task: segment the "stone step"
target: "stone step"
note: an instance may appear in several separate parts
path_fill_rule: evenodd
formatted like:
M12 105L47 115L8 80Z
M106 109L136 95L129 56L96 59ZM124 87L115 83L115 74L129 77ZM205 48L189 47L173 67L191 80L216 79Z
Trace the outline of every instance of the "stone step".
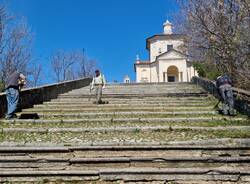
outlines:
M137 127L147 127L168 126L170 127L175 126L186 127L184 126L197 127L218 127L241 126L250 126L246 119L244 122L242 119L236 118L233 120L225 120L193 121L181 121L177 122L176 120L170 121L143 121L138 120L133 122L133 120L119 121L116 119L110 119L93 119L87 120L85 119L81 121L74 119L71 121L52 120L46 119L48 120L42 119L34 121L30 120L17 120L14 122L5 121L5 122L1 121L1 128L38 128L46 129L49 128L104 128Z
M132 103L134 102L128 103L119 103L99 104L97 105L90 101L89 103L78 101L72 102L68 101L64 102L56 101L51 101L49 102L45 102L42 104L47 105L58 105L56 106L65 105L67 106L74 105L89 107L98 107L96 106L104 107L116 107L118 106L123 107L127 106L131 107L131 105L133 105L132 107L145 106L158 107L184 107L182 106L189 107L203 107L212 106L216 104L214 102L202 103L186 103L180 102L174 103L168 102L150 103Z
M149 127L145 126L141 127L133 127L129 126L131 127L118 127L98 128L49 128L43 127L45 128L32 128L26 129L28 128L1 128L1 132L4 133L21 133L19 132L28 133L64 133L68 132L75 133L82 133L91 132L96 133L117 132L125 132L146 131L168 131L183 130L183 131L187 130L191 130L196 131L194 130L203 131L222 131L241 130L250 131L250 126L239 126L211 127L204 127L184 126L157 126Z
M174 93L106 93L108 94L104 93L103 94L102 96L105 98L133 98L150 97L207 97L208 95L208 93L206 92L176 92L178 93L172 92ZM90 95L90 93L85 93L87 94L81 94L82 97L88 98ZM80 95L77 92L76 96Z
M120 94L124 94L125 96L134 95L148 95L144 97L150 97L150 95L154 95L159 94L159 98L162 94L190 94L188 93L193 94L199 93L202 94L208 94L208 93L202 90L198 89L188 89L168 90L162 89L164 90L148 90L138 91L132 90L128 91L122 90L121 91L115 90L102 90L103 94L109 95ZM60 96L78 95L84 95L95 94L95 90L89 91L91 90L83 90L81 91L72 91L64 94L60 94Z
M139 100L137 101L143 100L141 101L146 100L147 100L151 101L149 100L158 101L165 100L169 101L174 100L181 100L185 101L200 100L198 101L207 100L214 100L214 99L216 100L213 96L209 95L202 97L143 97L135 98L137 97L133 98L133 97L131 98L127 97L129 98L122 97L124 98L111 98L107 97L106 99L108 100L112 100L116 101L120 100L124 101L122 100ZM70 95L66 95L66 98L71 98L72 96ZM78 95L75 95L76 98L82 96L82 94ZM60 98L63 96L58 96L58 98ZM84 97L83 99L85 99Z
M198 89L202 90L202 88L198 86L194 85L182 85L184 86L178 85L172 85L166 86L152 85L151 87L147 86L136 86L130 87L126 86L122 87L112 86L107 86L103 89L109 91L122 91L120 90L129 91L152 91L159 90L157 91L164 90L170 90L187 89L193 89L197 90ZM90 86L79 89L73 90L71 91L76 91L89 90L90 88Z
M178 98L172 97L174 98L168 97L164 97L160 98L105 98L106 100L111 101L120 101L125 102L129 101L142 102L148 102L146 101L153 102L165 101L170 102L175 101L192 102L202 102L211 101L216 101L216 99L209 97L203 97L197 98L199 97L193 98ZM58 99L72 100L77 99L83 101L89 101L89 98L86 98L86 96L78 95L69 95L65 96L58 96L57 100ZM91 95L92 99L94 96L95 95ZM52 99L55 100L57 99Z
M173 113L169 112L171 113L158 114L160 113L156 114L137 113L125 114L125 111L120 114L118 114L118 112L113 114L105 113L57 113L58 114L52 113L46 113L42 112L44 113L38 113L39 118L44 119L93 119L91 118L100 119L111 118L111 119L134 118L146 119L149 118L176 118L178 121L178 118L204 118L209 118L214 120L218 117L219 118L222 116L212 112L201 112L195 113L197 112L183 113L179 113L175 112Z
M73 181L104 181L111 181L136 182L144 181L142 182L162 181L166 182L170 181L175 183L176 182L185 182L199 181L200 183L209 182L214 182L241 183L245 183L249 181L250 173L249 171L242 169L236 170L238 169L223 167L201 168L166 168L162 169L154 168L146 168L142 167L136 168L110 168L91 170L66 170L34 171L30 170L29 172L17 171L4 171L0 173L0 177L4 179L11 176L14 177L19 177L19 180L13 180L16 181L20 181L20 177L24 177L32 181L36 181L42 177L47 179L45 181L56 179L60 178L67 181L67 178L69 178ZM57 178L50 178L55 177Z
M115 118L124 117L140 117L144 118L149 117L149 118L156 117L163 117L161 118L168 117L173 117L177 116L181 117L182 116L187 117L191 116L192 117L199 116L203 115L214 117L218 116L221 117L216 111L185 111L155 112L145 112L141 111L135 112L136 111L130 112L77 112L69 112L55 113L57 112L52 110L46 111L42 111L44 110L39 111L32 109L28 109L24 111L27 112L34 113L38 113L39 117L42 118L48 118L52 117L56 118L92 118L90 117L97 118L103 118L107 117L107 118L111 117ZM21 113L24 114L26 113Z
M207 92L199 91L185 91L167 92L155 93L137 92L139 93L133 92L105 92L105 90L102 94L105 96L112 98L115 97L122 97L126 98L139 97L145 97L149 98L156 97L173 97L177 98L186 97L204 97L208 96L208 94ZM82 96L83 97L91 95L95 95L95 93L93 90L90 94L90 92L85 92L69 93L60 95L60 97L78 96Z
M96 157L80 158L76 157L72 158L33 158L12 156L7 157L5 156L0 158L0 171L6 171L21 170L25 171L44 170L77 170L84 170L88 169L90 170L110 168L143 168L167 168L202 168L225 167L228 169L232 169L236 167L243 170L250 170L250 157L198 157L196 158L191 156L183 157L178 156L169 158L170 157L135 157L137 156L129 157L109 157L101 158L103 157L95 158Z
M159 157L161 156L153 157L138 157L134 156L128 157L95 157L79 158L75 157L71 158L31 158L27 156L2 156L0 159L0 168L7 168L11 167L15 168L20 167L20 168L31 167L35 167L33 166L39 164L55 163L74 166L72 165L77 164L83 164L83 166L88 167L87 164L89 164L89 167L95 167L101 164L117 164L121 168L124 163L128 163L132 164L133 162L142 163L146 166L152 166L151 163L158 163L160 167L167 167L167 165L160 165L163 164L176 163L176 168L178 168L178 165L181 161L182 166L192 164L206 164L211 167L211 165L220 163L223 164L229 163L233 164L237 163L238 164L245 162L246 166L249 168L250 157L206 157L192 157L190 154L189 156L183 157L178 156L174 157ZM132 167L137 165L133 165ZM96 166L93 165L96 164ZM81 165L78 166L81 167Z
M81 118L75 119L23 119L3 120L5 119L0 120L1 123L7 123L11 124L18 123L33 123L35 124L40 123L44 124L53 123L57 124L60 123L74 124L79 123L95 123L101 122L105 123L109 122L114 123L169 123L167 122L174 123L186 123L201 122L199 123L206 122L217 122L224 121L230 123L230 122L239 121L243 122L244 121L248 122L249 121L245 118L235 117L222 117L219 116L215 117L185 117L165 118L97 118L85 119L87 118L79 119Z
M16 153L21 154L18 156L39 157L45 158L40 153L54 154L54 156L59 157L58 153L69 153L71 157L72 154L83 158L88 157L98 157L123 156L130 157L142 153L140 156L144 155L146 157L154 155L162 156L166 157L167 156L176 157L175 153L179 152L181 154L177 156L188 156L193 155L193 157L209 156L228 157L233 157L237 156L244 157L250 157L250 139L213 139L209 140L205 140L203 144L194 142L190 143L179 144L159 145L152 144L142 145L94 145L74 146L60 146L51 144L46 146L41 145L17 146L13 146L10 144L2 145L0 142L0 156L15 156L11 153ZM103 151L107 152L107 155L103 155Z
M23 108L22 113L29 112L37 113L48 112L53 113L51 112L57 113L61 113L59 112L66 113L78 113L82 112L95 113L120 112L131 112L131 111L135 113L142 112L146 113L147 112L151 112L149 113L156 112L194 112L199 111L197 112L206 111L204 112L213 111L214 113L214 109L211 107L207 107L191 108L187 107L175 108L132 108L87 108L78 107L78 108L65 107L61 107L55 106L57 107L38 106L31 109L24 109Z
M186 94L191 93L189 94L202 93L207 93L199 89L175 89L177 90L165 89L160 91L154 90L149 91L149 90L136 91L134 90L127 91L123 90L117 91L119 90L106 90L106 89L101 92L106 95L121 94L133 95L146 94L148 95L153 94ZM90 93L94 94L95 92L94 90L90 92L91 91L87 90L83 91L79 91L71 92L59 95L62 96L79 95L90 94Z
M78 113L81 109L83 113L86 109L86 111L92 111L90 110L97 111L106 111L113 112L124 111L128 112L133 111L131 112L144 111L148 112L152 111L152 113L156 111L164 111L169 112L177 111L177 113L180 111L217 111L219 107L215 107L215 103L211 103L207 105L203 103L199 104L183 104L179 103L161 104L158 105L154 104L125 104L127 103L121 104L95 104L95 102L88 104L77 103L74 105L67 105L70 103L66 102L50 102L52 103L48 103L34 107L35 110L40 109L41 111L46 109L50 110L51 109L58 111L59 109L67 111L67 110L71 111L76 110ZM31 110L31 108L27 109L23 109L24 112L27 111Z
M230 138L239 138L243 139L245 138L250 139L250 131L248 127L239 127L237 128L233 127L223 128L215 127L211 128L203 127L205 128L194 127L188 128L190 127L180 127L173 130L171 127L159 129L158 127L149 127L151 128L143 127L124 127L124 129L120 128L102 128L90 129L68 128L54 128L48 129L50 132L43 128L38 128L34 129L30 128L21 129L9 129L9 131L2 131L1 136L1 142L11 142L11 141L28 144L29 143L37 144L41 143L60 144L68 145L91 144L123 144L127 143L134 144L138 144L142 143L147 144L151 144L155 143L162 144L169 144L169 142L178 141L190 141L199 140Z
M131 90L129 89L136 90L141 90L145 89L149 90L156 89L167 89L171 88L169 89L184 88L192 88L201 89L201 87L193 84L184 84L178 85L180 84L175 85L177 84L163 85L152 85L151 83L148 85L137 85L131 86L133 85L129 86L121 86L111 85L107 84L105 89L122 90L122 89L127 90ZM75 89L74 91L88 89L90 89L90 86L86 86L88 87L84 87L79 89Z
M105 111L113 110L122 111L122 110L127 111L141 110L142 111L148 111L148 109L152 110L153 112L158 110L160 111L164 110L168 111L175 110L177 111L182 110L188 110L186 111L193 110L215 110L214 105L204 106L206 105L200 106L193 105L189 106L185 105L185 106L177 104L178 105L172 104L171 104L167 106L164 104L159 104L158 106L146 105L140 106L142 105L135 105L131 106L130 104L105 104L101 105L91 104L86 105L84 104L73 104L65 103L67 104L61 103L56 104L46 103L38 105L34 105L35 110L36 109L83 109L87 111L89 110L98 111L102 110Z
M176 103L191 104L208 103L215 102L217 101L207 100L192 100L187 101L177 100L160 100L162 101L156 100L109 100L105 98L102 99L109 102L109 103L116 104L128 104L151 104L168 103ZM80 102L88 104L92 101L96 99L94 98L93 97L91 101L87 98L59 98L51 100L51 102L72 102L72 103L76 102Z

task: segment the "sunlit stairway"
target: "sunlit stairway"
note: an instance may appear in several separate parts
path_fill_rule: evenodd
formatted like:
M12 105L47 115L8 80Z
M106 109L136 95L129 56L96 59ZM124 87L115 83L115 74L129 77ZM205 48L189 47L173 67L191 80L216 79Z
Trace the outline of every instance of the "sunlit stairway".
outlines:
M103 93L103 99L110 102L109 104L97 105L93 103L94 97L90 92L88 87L77 89L61 95L58 98L40 105L36 105L30 109L24 109L22 113L38 113L40 118L35 120L1 120L0 153L0 182L27 182L75 183L79 182L92 183L132 183L136 182L147 183L229 183L250 183L250 130L249 121L245 116L227 117L218 115L214 107L217 102L213 97L196 85L185 83L173 83L171 84L120 84L108 85Z

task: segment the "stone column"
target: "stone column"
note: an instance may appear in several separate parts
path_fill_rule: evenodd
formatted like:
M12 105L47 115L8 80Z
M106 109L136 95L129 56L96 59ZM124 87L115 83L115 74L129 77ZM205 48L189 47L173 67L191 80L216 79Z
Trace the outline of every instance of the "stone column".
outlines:
M182 72L178 72L178 82L182 82L179 80L181 79L180 74Z

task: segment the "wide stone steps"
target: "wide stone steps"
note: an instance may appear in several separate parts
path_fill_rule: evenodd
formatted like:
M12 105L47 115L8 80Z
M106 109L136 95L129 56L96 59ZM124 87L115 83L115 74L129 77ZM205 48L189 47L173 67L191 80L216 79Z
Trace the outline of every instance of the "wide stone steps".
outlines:
M155 146L149 145L147 146L99 146L65 147L0 147L0 177L1 181L28 181L37 181L37 177L45 180L55 181L59 178L67 181L83 181L98 180L104 182L115 182L119 181L128 182L137 182L142 181L146 182L159 181L172 181L180 183L188 182L192 183L206 181L210 183L217 182L224 182L231 183L235 182L240 183L248 182L250 177L249 167L250 157L250 147L245 145L231 146L192 146L188 145L184 146Z
M196 140L196 141L209 139L234 138L240 138L249 137L250 130L245 126L229 127L180 127L170 126L158 127L142 127L131 127L97 128L46 128L20 128L2 129L2 133L1 142L14 142L20 145L27 145L31 142L34 146L38 143L60 144L67 145L72 145L91 144L89 145L99 144L103 145L104 144L139 144L143 143L152 144L156 143L163 144L167 144L171 141L187 141Z
M229 117L218 115L214 107L217 102L213 97L199 87L188 83L175 83L171 84L150 84L108 85L104 91L104 100L110 103L99 105L93 103L94 99L93 90L91 95L88 87L78 89L58 96L58 98L29 109L23 109L22 114L38 113L40 119L28 119L0 120L0 182L25 183L47 183L113 183L178 183L217 184L246 183L250 182L250 132L249 119L241 114L235 117Z
M106 87L103 91L103 96L106 97L112 98L141 97L169 97L167 96L174 97L188 97L188 96L192 97L207 96L207 92L206 92L200 88L200 87L188 84L189 85L182 83L184 84L177 84L172 86L170 85L159 84L153 85L129 85L125 86L119 85L120 86L111 85ZM92 94L94 94L94 91L90 91L88 86L84 88L80 89L69 92L65 94L59 95L59 97L74 97L79 96L84 97L88 97Z

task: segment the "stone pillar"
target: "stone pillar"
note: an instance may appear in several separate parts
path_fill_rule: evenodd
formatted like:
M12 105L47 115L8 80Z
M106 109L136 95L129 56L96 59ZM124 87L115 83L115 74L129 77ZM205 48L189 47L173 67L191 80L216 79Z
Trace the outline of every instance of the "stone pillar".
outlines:
M179 82L183 82L183 72L179 72Z

